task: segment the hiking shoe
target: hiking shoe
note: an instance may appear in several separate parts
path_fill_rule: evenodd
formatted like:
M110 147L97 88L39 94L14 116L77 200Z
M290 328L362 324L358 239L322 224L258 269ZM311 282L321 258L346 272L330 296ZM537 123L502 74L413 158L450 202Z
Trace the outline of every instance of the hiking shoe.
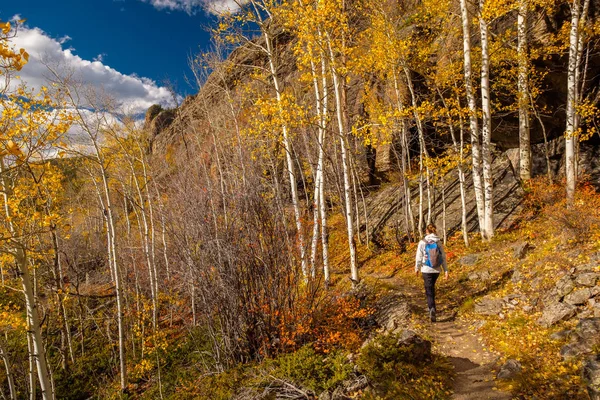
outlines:
M434 308L432 308L429 311L429 315L431 323L432 322L436 322L436 312Z

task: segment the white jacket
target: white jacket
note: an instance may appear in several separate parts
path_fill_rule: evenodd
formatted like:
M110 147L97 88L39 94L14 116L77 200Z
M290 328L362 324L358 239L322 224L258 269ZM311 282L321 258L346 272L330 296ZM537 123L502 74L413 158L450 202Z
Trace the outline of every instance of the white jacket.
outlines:
M437 243L439 250L439 255L442 259L441 265L444 271L448 273L447 263L447 259L445 251L439 237L434 234L427 234L424 239L419 242L416 254L415 263L415 271L419 271L419 267L422 273L441 273L440 267L434 268L429 267L425 263L426 260L425 247L427 243L433 241Z

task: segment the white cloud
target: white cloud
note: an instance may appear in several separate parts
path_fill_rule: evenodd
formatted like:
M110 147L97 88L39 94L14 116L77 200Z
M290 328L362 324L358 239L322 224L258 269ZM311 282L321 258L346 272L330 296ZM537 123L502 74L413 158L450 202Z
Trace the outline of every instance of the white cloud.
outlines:
M75 78L80 81L97 89L113 98L120 108L119 112L124 112L137 114L144 113L152 104L160 104L164 106L174 106L172 96L167 88L159 86L152 80L134 75L126 75L103 63L103 54L98 55L93 61L86 60L75 54L74 49L62 47L70 39L67 35L59 39L52 38L39 28L30 28L22 25L13 41L15 47L25 49L30 55L29 61L19 73L22 81L26 83L28 87L36 89L48 84L46 78L49 74L46 65L57 66L73 71Z
M102 53L100 54L99 54L95 57L93 59L94 62L98 62L103 63L104 59L105 56L106 58L106 53Z
M246 4L247 0L141 0L148 3L160 10L173 10L184 11L192 16L194 14L199 10L203 9L213 14L218 15L227 12L236 12L240 9L240 5Z
M59 44L60 43L62 45L68 41L73 39L70 36L66 35L62 37L57 40Z
M208 11L214 14L221 14L227 12L231 12L233 13L239 10L240 6L246 3L248 1L244 0L240 1L240 0L205 0L205 6Z

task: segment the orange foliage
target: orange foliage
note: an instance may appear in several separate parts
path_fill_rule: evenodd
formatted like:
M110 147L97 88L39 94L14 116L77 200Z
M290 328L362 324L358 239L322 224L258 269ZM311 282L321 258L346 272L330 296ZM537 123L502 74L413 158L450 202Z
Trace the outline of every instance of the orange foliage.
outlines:
M298 299L292 312L279 315L280 321L279 325L280 351L293 351L307 343L313 343L316 350L327 353L336 348L343 348L350 351L357 350L364 338L364 331L361 327L361 322L368 318L374 310L361 304L361 300L351 295L338 295L334 293L323 293L315 294L305 289Z
M565 203L565 182L550 182L546 179L535 179L530 182L525 202L526 206L525 219L530 219L540 216L542 222L557 235L566 235L566 240L580 241L593 240L593 235L597 235L600 227L600 195L588 181L583 180L576 192L574 204L570 207ZM533 240L537 235L537 231L534 226L529 235Z

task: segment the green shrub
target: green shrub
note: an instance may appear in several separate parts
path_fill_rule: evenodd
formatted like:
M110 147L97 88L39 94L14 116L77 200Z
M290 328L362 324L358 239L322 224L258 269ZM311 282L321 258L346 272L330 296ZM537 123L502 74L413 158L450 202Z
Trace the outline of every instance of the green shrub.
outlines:
M444 399L450 397L451 391L452 367L446 359L433 354L430 360L415 360L412 346L397 346L399 336L392 334L379 337L363 348L357 362L359 369L368 379L374 390L365 394L364 399L373 400L412 399Z
M171 400L184 400L188 399L207 400L228 400L234 397L237 391L248 383L247 368L241 364L221 373L213 374L189 374L179 380L175 391L167 397ZM156 394L154 398L159 398Z
M272 375L276 376L277 378L289 380L313 391L317 393L334 388L349 378L352 372L352 366L348 361L345 352L339 351L327 355L323 355L316 352L311 345L305 345L296 352L283 355L270 362L273 369Z

